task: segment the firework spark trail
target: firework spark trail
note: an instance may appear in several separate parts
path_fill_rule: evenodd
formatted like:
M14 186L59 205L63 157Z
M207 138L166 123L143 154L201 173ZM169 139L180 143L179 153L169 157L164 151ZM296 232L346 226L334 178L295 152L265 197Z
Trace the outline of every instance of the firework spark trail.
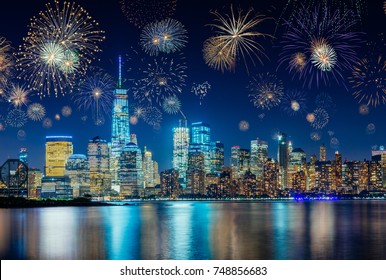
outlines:
M359 32L350 31L356 23L355 19L349 21L350 11L342 13L338 10L331 12L328 7L321 8L320 6L316 6L312 12L308 11L305 7L296 11L297 15L292 22L288 21L285 22L286 30L282 42L282 51L280 55L278 68L285 67L293 76L298 78L303 81L303 86L312 87L315 82L317 87L322 83L327 84L333 78L337 83L345 85L345 81L342 72L352 69L352 65L357 61L357 54L355 49L358 47L361 41Z
M141 28L150 23L162 20L171 17L174 13L177 4L177 0L120 0L121 8L122 12L126 17L128 21L137 27Z
M186 30L182 24L179 21L169 18L158 22L154 22L149 24L143 28L140 38L140 43L142 47L145 52L151 55L157 55L161 52L168 53L172 53L180 50L184 47L187 42Z
M9 126L18 128L22 127L26 124L27 120L27 116L25 112L22 110L18 109L14 109L10 111L9 112L6 118L6 124Z
M272 36L255 30L259 24L268 19L262 15L253 15L253 9L250 9L246 12L240 9L236 13L233 9L233 5L230 8L230 14L223 15L217 11L210 12L215 16L214 24L208 24L214 29L215 35L204 42L204 46L203 50L205 63L212 68L223 71L225 70L230 71L234 70L238 59L242 59L248 72L248 61L255 65L254 59L257 59L261 64L262 62L261 56L265 56L263 46L256 41L257 38L262 37L272 37Z
M142 103L162 105L163 100L168 97L182 92L182 90L185 85L185 80L187 76L185 73L186 67L185 61L181 58L179 63L177 59L171 59L166 57L162 57L159 59L155 59L148 63L142 60L142 63L145 68L140 68L140 78L134 81L134 84L132 88L134 97L137 100Z
M75 78L84 74L91 61L95 58L95 54L101 50L97 44L104 40L104 32L98 29L98 23L92 19L86 10L74 3L65 2L61 5L58 0L55 0L53 4L50 3L46 4L46 10L40 12L38 17L33 17L30 22L28 35L24 39L24 43L19 49L17 64L21 73L20 76L29 81L30 87L38 92L38 94L44 96L54 92L56 96L60 93L64 93L72 90Z
M208 81L206 81L200 84L197 84L193 83L191 90L198 98L199 96L200 102L200 106L202 103L202 101L206 96L208 92L211 88L211 86Z
M276 75L268 73L266 74L260 74L252 79L249 84L248 87L251 92L249 96L255 107L263 109L271 109L271 108L279 105L283 96L283 86L281 81L277 80Z
M8 94L7 96L8 102L12 103L12 104L15 108L19 108L23 106L27 106L29 102L29 98L30 90L28 90L25 86L21 86L17 84L12 84Z
M304 91L292 90L288 91L285 91L280 106L281 110L290 116L300 115L306 112L307 110L307 104L306 106L307 100L306 95Z
M95 121L103 119L103 115L108 115L111 113L113 101L114 97L113 92L115 84L111 76L101 71L92 71L95 72L91 75L86 77L78 84L72 97L79 110L91 110L92 116Z
M32 103L32 104L28 106L27 113L28 118L34 121L41 121L45 116L46 112L44 106L38 103Z
M14 57L12 53L12 48L10 44L4 37L0 37L0 90L4 90L8 81L12 76L13 75L15 62Z

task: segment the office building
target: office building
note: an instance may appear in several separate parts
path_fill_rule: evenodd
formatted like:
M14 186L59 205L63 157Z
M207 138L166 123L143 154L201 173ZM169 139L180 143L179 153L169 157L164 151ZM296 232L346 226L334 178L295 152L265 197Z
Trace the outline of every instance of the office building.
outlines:
M89 168L89 164L88 160L86 156L82 154L72 154L68 159L66 164L65 175L69 177L70 181L70 185L73 191L73 197L77 197L82 196L90 193L90 183Z
M173 169L178 171L180 182L184 188L186 184L186 173L188 166L188 157L190 138L189 129L187 126L187 120L179 120L179 126L174 128L173 129Z
M52 177L63 177L65 173L65 167L68 157L73 154L72 136L46 136L45 153L45 176Z
M210 173L211 171L211 155L210 153L212 144L211 143L211 132L210 127L208 124L201 122L195 122L197 123L192 123L191 128L191 143L190 145L192 149L199 150L204 153L204 163L205 173Z

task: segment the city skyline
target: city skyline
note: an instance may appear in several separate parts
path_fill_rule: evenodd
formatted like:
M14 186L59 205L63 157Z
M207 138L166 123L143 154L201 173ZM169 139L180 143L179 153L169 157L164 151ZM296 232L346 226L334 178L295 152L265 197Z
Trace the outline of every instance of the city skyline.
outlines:
M186 116L188 123L202 122L210 124L212 141L221 141L225 147L226 166L230 164L232 146L238 145L242 148L249 148L249 141L258 138L269 143L269 157L276 158L276 142L272 136L281 131L285 132L296 147L301 147L306 153L308 159L311 154L319 155L319 146L323 143L327 146L327 158L332 159L336 149L343 155L343 160L357 160L370 159L372 147L386 145L384 137L386 133L383 124L386 120L382 111L385 105L380 103L376 108L370 104L367 109L371 112L366 115L361 114L358 102L354 97L349 83L344 86L334 82L309 89L300 85L285 69L277 68L283 32L283 27L279 25L275 41L261 40L268 58L262 64L250 65L247 72L240 64L233 73L217 71L206 66L202 57L202 44L211 33L211 29L207 25L213 20L213 16L209 11L229 11L229 1L224 1L216 5L207 3L199 7L193 7L191 3L178 3L175 18L182 21L188 31L188 43L182 52L188 66L183 93L178 95L181 99L183 114L169 115L163 111L161 126L155 129L140 119L137 124L130 124L130 131L137 134L141 151L145 145L158 163L160 171L172 168L173 142L172 129L177 126L182 116ZM112 117L105 118L103 125L94 125L91 115L87 120L82 121L83 111L78 111L69 94L57 98L53 96L40 98L34 93L30 103L41 102L46 108L46 115L52 119L52 128L43 128L41 123L29 121L23 128L6 127L4 131L0 131L0 146L10 148L0 150L0 158L4 161L8 158L16 158L20 148L26 147L30 155L30 166L43 169L44 164L44 149L45 137L51 135L72 135L74 142L74 153L85 154L89 140L97 136L110 142ZM122 79L123 87L128 89L129 107L138 101L133 97L134 89L128 82L139 74L133 70L141 58L155 58L144 53L133 57L132 48L141 51L138 45L141 31L132 26L121 12L118 1L109 7L102 6L98 7L84 1L75 1L88 11L100 24L100 28L106 31L106 40L103 44L103 51L91 65L102 67L112 76L114 81L118 81L118 55L123 55ZM306 94L307 111L301 116L289 116L278 107L262 110L255 108L250 100L247 86L252 79L269 72L275 72L283 82L284 90L305 90ZM362 57L368 50L367 43L371 41L382 43L379 34L384 30L372 18L378 17L381 22L385 20L382 9L382 0L375 3L369 3L358 24L354 27L355 31L362 32L362 42L358 48L358 58ZM2 26L8 26L2 29L1 35L10 40L15 52L22 43L22 37L26 35L29 19L45 8L44 3L40 5L26 6L18 8L22 22L6 14L2 21ZM323 129L315 130L306 119L306 115L315 109L317 101L328 101L328 97L332 99L332 107L329 113L329 123ZM257 7L252 3L232 3L244 9L254 7L256 12L277 18L281 15L284 1L276 1L272 4L277 9L271 9L270 4L262 4ZM204 99L199 99L191 90L194 84L200 84L208 80L211 87ZM275 25L268 21L261 28L266 33L274 33ZM190 9L202 17L192 19L184 16ZM11 105L4 102L0 104L2 112L12 109ZM62 114L63 106L71 106L72 114ZM351 72L346 70L343 75L347 82ZM15 8L14 3L7 3L10 10ZM164 57L177 57L173 53ZM55 114L59 114L59 120L55 120Z

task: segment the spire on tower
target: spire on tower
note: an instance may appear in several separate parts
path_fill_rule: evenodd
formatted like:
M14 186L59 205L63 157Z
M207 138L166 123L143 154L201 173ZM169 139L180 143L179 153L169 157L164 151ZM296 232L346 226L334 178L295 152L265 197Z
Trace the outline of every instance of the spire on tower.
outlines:
M118 88L121 89L122 87L122 71L121 73L122 67L122 57L120 54L118 59L119 65L119 75L118 84Z

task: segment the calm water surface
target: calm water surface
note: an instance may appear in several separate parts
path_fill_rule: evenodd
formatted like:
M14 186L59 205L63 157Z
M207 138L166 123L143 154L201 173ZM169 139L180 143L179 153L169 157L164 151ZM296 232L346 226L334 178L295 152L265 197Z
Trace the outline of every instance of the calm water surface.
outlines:
M386 259L386 202L381 201L295 202L187 202L172 202L134 203L128 206L94 207L69 207L22 209L0 209L0 259L237 259Z

